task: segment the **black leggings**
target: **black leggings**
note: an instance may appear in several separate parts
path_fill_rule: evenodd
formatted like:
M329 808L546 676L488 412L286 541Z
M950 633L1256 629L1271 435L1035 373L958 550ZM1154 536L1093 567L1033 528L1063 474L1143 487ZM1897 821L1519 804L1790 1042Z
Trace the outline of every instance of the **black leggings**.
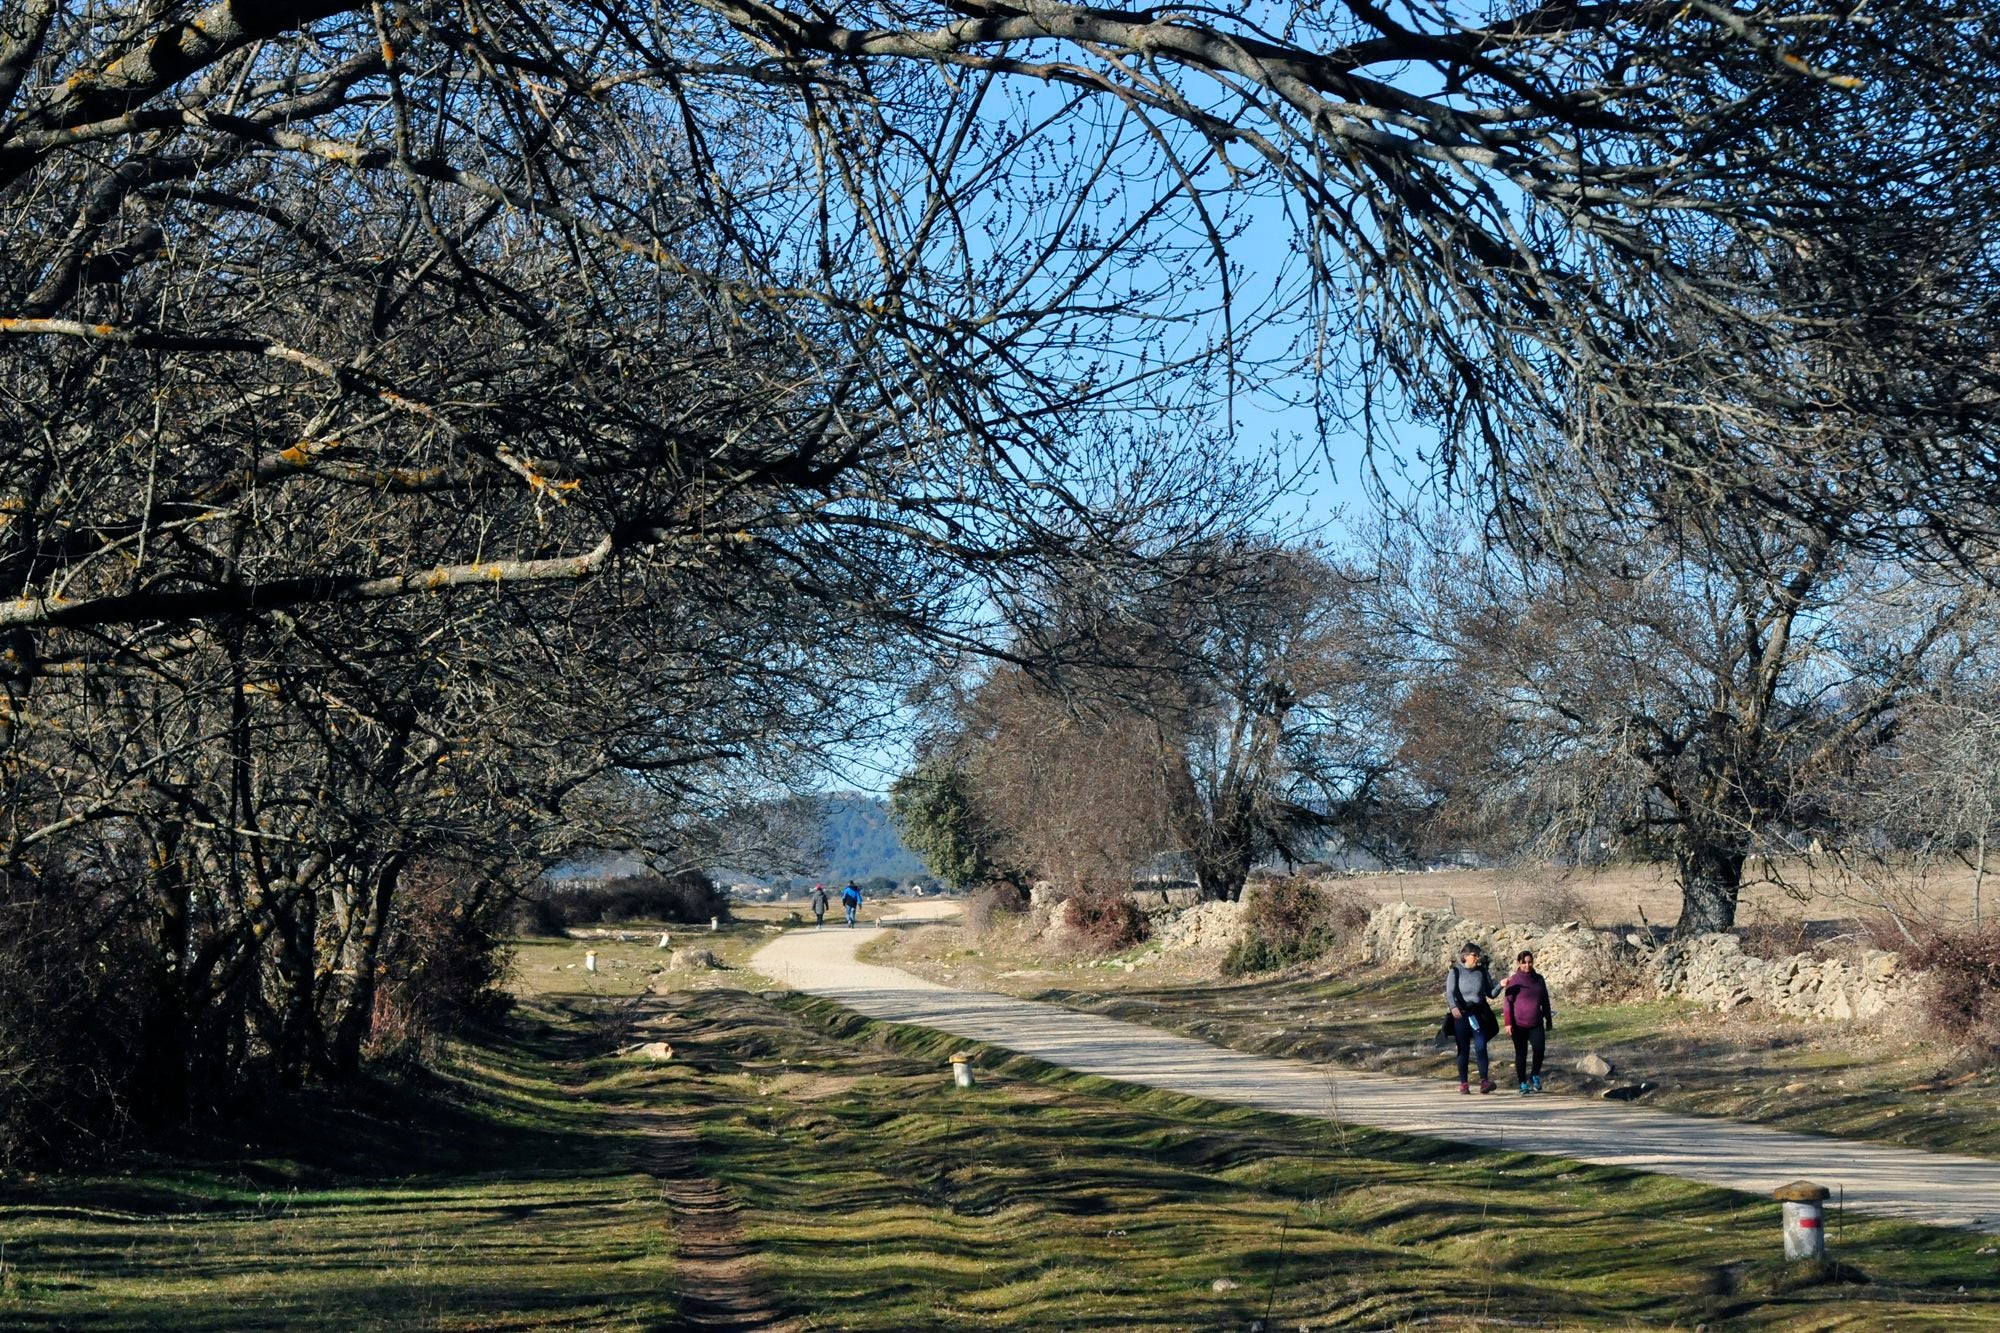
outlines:
M1545 1030L1538 1024L1527 1029L1516 1026L1511 1029L1518 1082L1526 1083L1531 1076L1538 1076L1541 1072L1545 1048ZM1532 1068L1529 1063L1529 1050L1532 1046Z

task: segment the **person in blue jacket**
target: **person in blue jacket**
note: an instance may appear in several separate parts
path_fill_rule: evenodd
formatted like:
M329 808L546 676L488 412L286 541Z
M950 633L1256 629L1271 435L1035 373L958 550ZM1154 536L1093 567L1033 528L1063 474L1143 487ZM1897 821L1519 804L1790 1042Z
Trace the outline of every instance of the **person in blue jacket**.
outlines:
M862 891L851 881L842 889L841 896L847 924L852 927L856 924L858 911L863 899Z

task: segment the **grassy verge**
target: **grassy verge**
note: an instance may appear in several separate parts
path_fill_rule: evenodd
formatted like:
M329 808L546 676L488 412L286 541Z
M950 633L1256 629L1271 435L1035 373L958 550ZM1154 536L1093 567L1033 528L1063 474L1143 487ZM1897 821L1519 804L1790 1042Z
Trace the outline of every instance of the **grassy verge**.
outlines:
M637 1329L658 1327L677 1318L669 1227L656 1182L636 1165L645 1144L560 1088L577 1032L546 1017L522 1016L487 1044L459 1049L421 1087L378 1083L343 1103L304 1095L276 1104L258 1121L231 1126L232 1137L167 1145L102 1172L0 1182L0 1326L12 1329Z
M1644 1102L1669 1110L1770 1124L1780 1128L1984 1156L2000 1156L2000 1069L1963 1077L1953 1065L1955 1051L1910 1033L1731 1015L1676 1002L1586 1005L1556 995L1560 1026L1549 1038L1550 1091L1594 1096L1605 1084L1574 1075L1575 1060L1594 1051L1614 1064L1613 1084L1642 1080L1656 1085ZM864 954L963 986L987 987L1165 1028L1238 1049L1443 1080L1455 1076L1453 1053L1433 1045L1441 1009L1439 980L1427 975L1326 962L1277 974L1226 981L1184 959L1173 968L1086 967L1010 952L1004 935L970 948L952 925L891 933ZM1493 1043L1495 1077L1505 1083L1512 1078L1512 1047L1502 1037Z
M512 989L521 996L603 1004L641 994L743 985L740 973L751 954L787 926L799 924L796 904L738 904L731 919L712 931L704 924L625 922L584 929L586 933L564 937L523 937L511 941L514 954ZM669 970L672 953L682 950L707 950L721 966L716 969ZM596 970L588 970L586 959L595 954ZM666 949L658 944L663 933L670 938Z
M417 1087L380 1084L350 1103L299 1097L224 1140L182 1144L111 1171L0 1185L0 1325L9 1328L611 1329L680 1327L686 1319L650 1124L694 1127L698 1173L723 1183L751 1249L745 1280L805 1328L1103 1329L1406 1327L2000 1329L1989 1238L1851 1218L1832 1238L1853 1282L1803 1282L1776 1264L1776 1205L1678 1181L1296 1120L1105 1082L982 1049L978 1089L954 1092L943 1062L961 1043L935 1032L877 1024L823 1002L719 986L651 996L626 1009L587 989L540 1001ZM676 1049L665 1063L617 1058L623 1011Z
M672 1021L678 1060L635 1079L698 1110L704 1167L732 1189L778 1298L817 1328L1068 1329L1304 1328L1494 1327L1517 1321L1540 1327L2000 1328L2000 1295L1990 1284L1989 1238L1882 1222L1844 1224L1837 1252L1866 1283L1801 1284L1769 1259L1777 1244L1777 1205L1675 1180L1312 1123L1089 1079L993 1050L982 1050L979 1088L951 1091L944 1058L965 1044L936 1033L869 1022L825 1002L716 992L682 1003Z

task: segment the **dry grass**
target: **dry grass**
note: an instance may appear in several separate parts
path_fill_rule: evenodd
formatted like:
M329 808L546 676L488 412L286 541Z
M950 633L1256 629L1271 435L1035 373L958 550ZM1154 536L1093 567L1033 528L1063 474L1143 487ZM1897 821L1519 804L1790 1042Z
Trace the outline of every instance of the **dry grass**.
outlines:
M1336 880L1379 904L1403 900L1418 906L1443 908L1470 919L1493 923L1535 919L1534 907L1557 894L1575 897L1585 917L1601 927L1647 924L1671 926L1679 919L1680 897L1671 866L1614 866L1570 872L1540 868L1365 874ZM1828 865L1752 863L1756 880L1744 888L1738 921L1841 920L1878 913L1884 893L1917 918L1942 923L1970 921L1971 873L1953 869L1922 880L1903 878L1888 888Z

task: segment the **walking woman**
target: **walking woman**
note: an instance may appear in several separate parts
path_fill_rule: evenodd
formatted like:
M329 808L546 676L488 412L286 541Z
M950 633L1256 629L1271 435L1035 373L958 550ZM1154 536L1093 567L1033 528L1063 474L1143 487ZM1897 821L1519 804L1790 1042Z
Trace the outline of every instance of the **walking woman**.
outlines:
M1517 969L1503 984L1502 1025L1512 1038L1519 1090L1522 1095L1542 1092L1541 1072L1545 1051L1545 1032L1553 1026L1553 1012L1546 980L1535 969L1535 959L1532 951L1522 951L1517 958Z
M1495 1085L1489 1076L1488 1038L1500 1027L1488 1001L1501 993L1501 988L1492 980L1479 945L1468 941L1462 951L1461 962L1452 966L1445 982L1445 994L1457 1046L1457 1065L1460 1094L1469 1093L1468 1053L1476 1058L1481 1094L1493 1092Z

